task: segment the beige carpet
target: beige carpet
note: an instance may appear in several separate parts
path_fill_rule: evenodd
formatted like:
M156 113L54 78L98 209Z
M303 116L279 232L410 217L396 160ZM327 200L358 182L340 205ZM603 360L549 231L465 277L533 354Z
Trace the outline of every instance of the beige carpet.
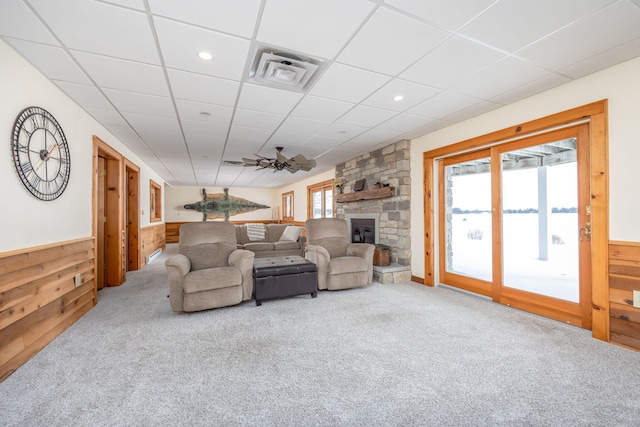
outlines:
M366 288L334 292L323 291L313 300L309 295L266 301L258 308L252 301L233 307L183 315L173 314L168 306L164 255L145 269L129 274L125 285L100 291L97 306L0 385L0 426L173 426L177 425L252 426L638 426L640 410L640 354L592 339L589 332L445 288L429 288L413 283L390 285L376 283Z

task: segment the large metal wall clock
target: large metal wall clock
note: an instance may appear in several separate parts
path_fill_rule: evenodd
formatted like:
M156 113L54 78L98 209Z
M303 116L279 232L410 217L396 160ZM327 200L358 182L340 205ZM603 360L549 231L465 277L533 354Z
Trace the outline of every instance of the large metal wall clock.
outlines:
M13 130L12 148L14 164L20 180L31 194L40 199L48 201L56 199L63 193L67 186L70 175L70 153L66 138L61 127L55 118L47 111L39 107L30 107L23 110L16 119Z

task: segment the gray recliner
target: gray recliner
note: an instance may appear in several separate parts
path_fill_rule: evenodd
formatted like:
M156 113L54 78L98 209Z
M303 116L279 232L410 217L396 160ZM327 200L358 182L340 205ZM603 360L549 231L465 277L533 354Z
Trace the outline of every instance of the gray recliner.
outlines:
M252 298L253 288L253 268L254 252L237 249L235 226L230 222L198 222L185 224L180 227L178 254L171 256L165 263L169 278L169 292L170 306L174 312L191 312L233 305Z
M346 289L371 284L373 276L373 257L375 246L367 243L352 243L349 234L346 220L335 218L323 218L319 219L310 219L306 221L306 228L307 244L305 258L316 264L318 275L318 290L333 290Z

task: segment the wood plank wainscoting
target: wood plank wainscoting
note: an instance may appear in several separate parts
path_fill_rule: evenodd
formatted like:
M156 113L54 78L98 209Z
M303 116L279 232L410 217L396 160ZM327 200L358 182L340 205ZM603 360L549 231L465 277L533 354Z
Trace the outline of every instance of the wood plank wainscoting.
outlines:
M159 249L166 250L166 228L164 223L140 228L140 239L141 243L139 265L142 267L146 265L146 257L150 255Z
M7 377L97 304L97 293L94 278L94 239L89 237L43 246L0 253L0 382ZM76 276L80 277L76 288Z
M610 293L609 297L610 305L610 338L613 343L636 350L640 350L640 308L633 307L633 290L640 292L640 243L634 242L611 241L609 245L609 287Z

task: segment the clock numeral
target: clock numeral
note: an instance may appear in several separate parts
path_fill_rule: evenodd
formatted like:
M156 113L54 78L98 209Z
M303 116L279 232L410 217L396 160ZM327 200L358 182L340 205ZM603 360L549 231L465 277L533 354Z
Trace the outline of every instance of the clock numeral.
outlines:
M30 183L32 187L33 188L38 191L42 182L42 180L39 175L35 174L32 174L33 178L29 180Z
M19 153L27 153L29 152L29 148L27 145L19 144L21 143L16 143L16 148Z

